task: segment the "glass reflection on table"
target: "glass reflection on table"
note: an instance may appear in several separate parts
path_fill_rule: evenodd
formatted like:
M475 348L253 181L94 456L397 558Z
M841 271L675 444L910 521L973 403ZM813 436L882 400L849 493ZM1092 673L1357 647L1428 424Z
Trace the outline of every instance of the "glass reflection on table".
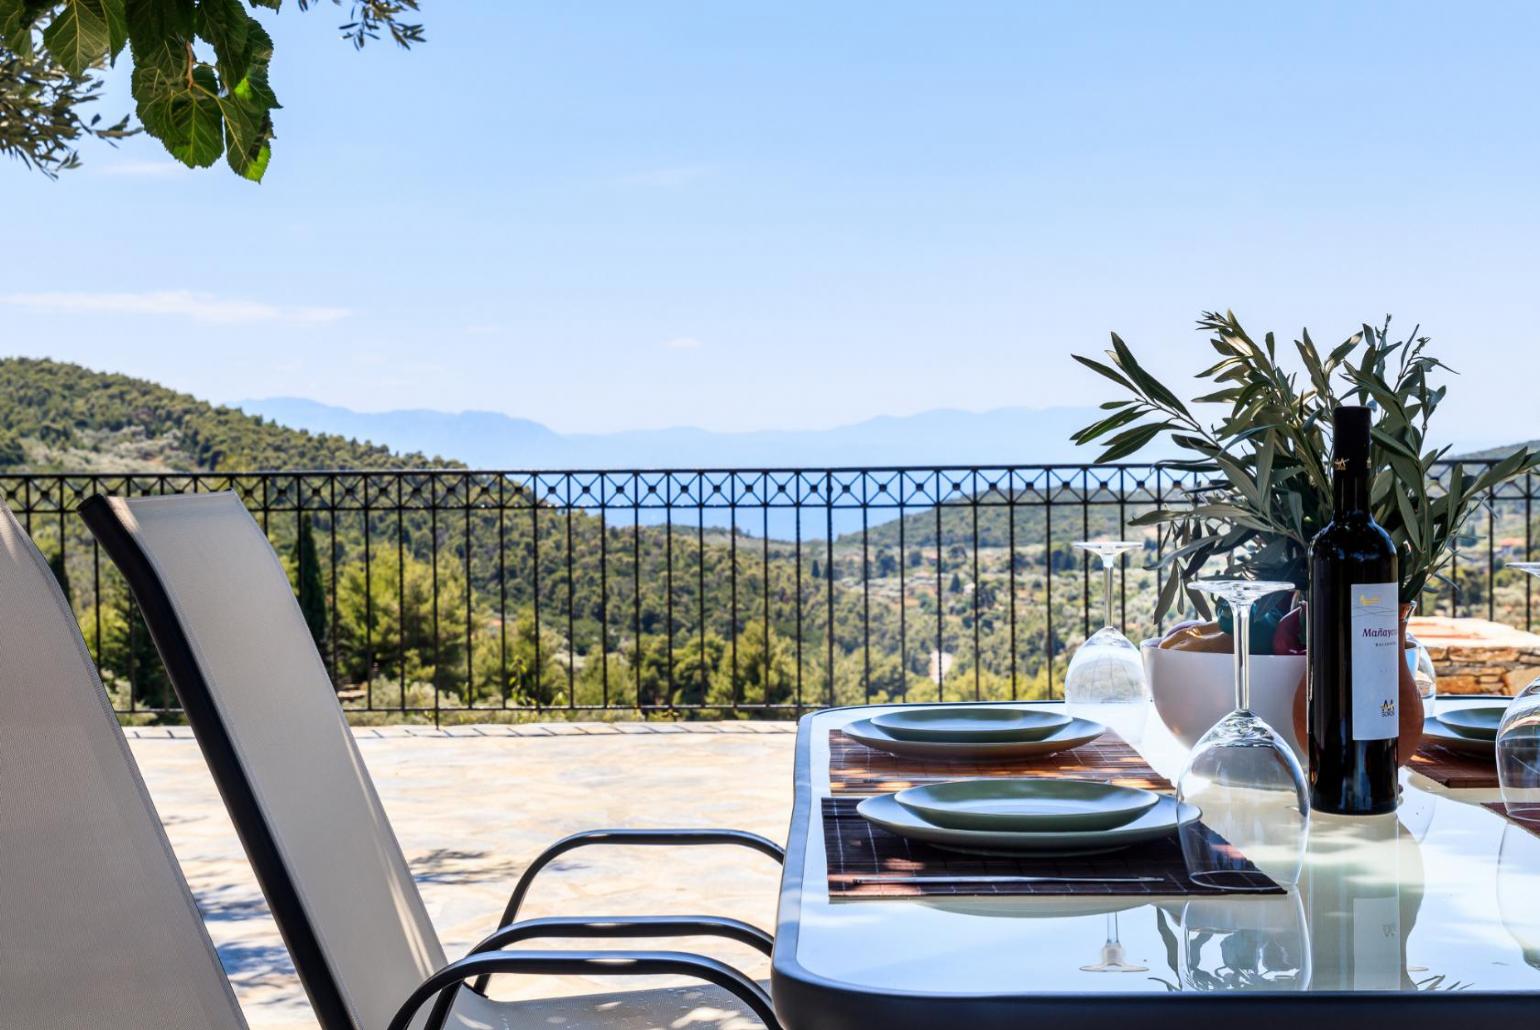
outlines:
M1419 843L1394 814L1363 817L1317 815L1311 826L1306 875L1301 884L1312 943L1313 987L1318 990L1365 991L1416 990L1407 968L1406 947L1423 900L1423 868Z
M1496 881L1499 912L1505 929L1520 948L1525 964L1540 971L1540 838L1523 826L1511 823L1504 828L1499 850Z
M1107 937L1100 950L1098 958L1095 962L1080 966L1082 972L1111 972L1115 973L1146 972L1149 967L1137 962L1130 961L1125 948L1122 944L1117 913L1107 915Z
M1312 977L1311 940L1299 891L1277 896L1208 898L1188 900L1181 913L1177 971L1184 989L1202 991L1301 991L1309 988Z

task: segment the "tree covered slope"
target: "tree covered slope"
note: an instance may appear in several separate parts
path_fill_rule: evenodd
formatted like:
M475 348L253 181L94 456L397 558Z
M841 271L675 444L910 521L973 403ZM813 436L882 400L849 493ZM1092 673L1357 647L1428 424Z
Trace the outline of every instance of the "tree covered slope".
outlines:
M45 359L0 358L0 471L210 471L272 469L427 467L454 464L339 437L291 429L229 407L217 406L149 381Z

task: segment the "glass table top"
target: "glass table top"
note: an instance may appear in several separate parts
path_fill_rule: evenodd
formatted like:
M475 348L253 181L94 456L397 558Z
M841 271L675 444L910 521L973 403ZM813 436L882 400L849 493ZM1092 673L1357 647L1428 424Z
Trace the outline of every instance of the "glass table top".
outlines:
M809 826L802 858L795 958L806 973L858 989L955 994L1211 991L1540 991L1540 838L1479 805L1499 798L1496 790L1449 790L1403 769L1403 802L1395 815L1353 819L1312 814L1309 850L1300 884L1285 896L1231 896L1203 899L975 897L829 899L819 799L830 795L828 730L886 709L862 708L817 713L805 725L812 801L800 809ZM1174 782L1187 755L1150 708L1138 748L1152 766Z

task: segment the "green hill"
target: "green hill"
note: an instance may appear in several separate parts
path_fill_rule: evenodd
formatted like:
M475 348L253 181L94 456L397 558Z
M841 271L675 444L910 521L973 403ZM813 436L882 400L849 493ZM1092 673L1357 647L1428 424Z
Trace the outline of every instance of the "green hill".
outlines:
M218 406L145 380L45 359L0 358L0 471L25 472L207 471L269 469L452 467L456 464L415 454L398 455L389 449L336 436L315 434L278 425L233 408Z

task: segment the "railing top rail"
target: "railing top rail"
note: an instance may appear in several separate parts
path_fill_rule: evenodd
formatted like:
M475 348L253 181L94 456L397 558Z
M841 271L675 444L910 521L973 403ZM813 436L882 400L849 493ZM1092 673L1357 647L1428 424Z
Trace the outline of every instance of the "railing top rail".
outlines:
M404 467L322 467L307 469L248 468L225 470L165 470L0 472L0 479L100 479L273 477L384 475L451 476L467 475L521 477L528 476L669 475L679 476L708 475L927 473L1006 471L1026 470L1079 472L1097 470L1156 470L1187 473L1207 471L1178 460L1160 460L1147 462L1073 463L971 462L951 464L922 464L711 466L690 467L680 466L544 468ZM1450 469L1456 466L1495 465L1497 458L1468 458L1435 461L1434 468Z

